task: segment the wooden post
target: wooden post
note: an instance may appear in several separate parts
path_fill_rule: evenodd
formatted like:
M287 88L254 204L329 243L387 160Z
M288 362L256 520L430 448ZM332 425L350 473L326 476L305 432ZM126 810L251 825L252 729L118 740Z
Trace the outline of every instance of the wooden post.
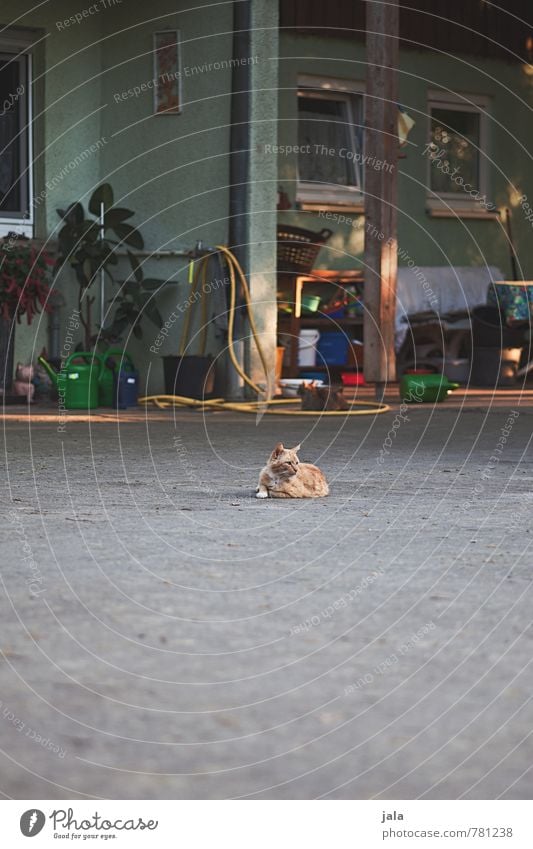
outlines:
M367 164L365 170L365 247L364 292L365 311L364 322L364 373L366 381L375 383L377 400L382 400L386 383L396 379L394 342L397 264L397 165L398 143L397 131L398 101L398 84L397 80L399 23L398 0L389 0L385 3L366 0L366 15L367 70L365 124L365 152Z

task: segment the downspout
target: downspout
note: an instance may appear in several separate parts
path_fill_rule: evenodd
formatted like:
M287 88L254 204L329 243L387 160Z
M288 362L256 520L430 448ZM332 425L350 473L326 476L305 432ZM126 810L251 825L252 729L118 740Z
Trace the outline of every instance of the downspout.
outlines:
M55 289L50 297L50 302L52 308L48 318L48 347L47 352L49 361L60 358L61 340L61 307L63 299Z
M251 52L251 0L235 0L233 7L233 45L232 54L235 61L232 70L231 116L229 178L229 226L228 239L229 247L236 256L246 276L249 276L249 222L250 126L250 100L251 76L249 59ZM228 398L242 394L241 384L232 366L228 365L226 372ZM238 309L235 326L237 339L242 338L246 332L243 317ZM237 342L236 347L237 355L244 367L244 346L243 342ZM238 296L238 306L242 307L242 298Z

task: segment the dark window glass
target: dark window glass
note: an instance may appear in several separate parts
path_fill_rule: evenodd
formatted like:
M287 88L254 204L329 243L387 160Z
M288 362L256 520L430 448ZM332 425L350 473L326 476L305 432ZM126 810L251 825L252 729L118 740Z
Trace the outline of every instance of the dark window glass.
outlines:
M480 139L480 113L445 108L432 108L431 113L431 148L429 152L431 166L430 171L430 188L437 193L461 193L465 191L457 181L459 177L474 189L480 189L480 159L479 155Z
M28 188L28 138L26 86L26 58L1 54L0 59L0 217L21 217L28 212L29 205Z
M354 155L358 152L357 136L351 122L350 110L347 100L309 96L300 94L298 98L298 142L300 151L298 155L299 180L303 181L333 184L343 186L355 186L359 184L356 163L359 159Z

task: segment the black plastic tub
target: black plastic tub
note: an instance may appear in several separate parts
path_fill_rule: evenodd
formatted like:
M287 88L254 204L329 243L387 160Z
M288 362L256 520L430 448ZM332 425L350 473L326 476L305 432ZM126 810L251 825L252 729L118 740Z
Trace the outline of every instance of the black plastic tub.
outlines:
M163 356L165 388L166 395L175 395L188 397L200 400L212 397L214 388L215 372L213 365L213 358L209 356Z
M521 348L476 347L473 352L471 379L471 384L486 387L513 386L516 382L516 377L522 350Z
M524 329L511 328L506 325L498 308L489 306L478 306L472 312L472 339L474 347L488 348L492 347L501 349L522 347L524 343Z

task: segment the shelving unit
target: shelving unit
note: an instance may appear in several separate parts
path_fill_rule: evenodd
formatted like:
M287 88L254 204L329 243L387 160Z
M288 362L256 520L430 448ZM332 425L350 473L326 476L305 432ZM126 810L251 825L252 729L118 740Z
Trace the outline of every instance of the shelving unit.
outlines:
M327 284L341 288L351 284L364 282L361 269L340 271L318 270L306 275L278 274L280 292L289 292L289 300L294 305L292 314L278 313L278 332L290 334L291 342L284 359L283 373L284 377L298 377L301 371L324 371L337 372L355 370L354 366L333 366L299 367L298 362L298 342L300 329L307 328L327 329L332 331L358 328L357 336L362 339L363 316L329 317L319 314L315 317L311 315L302 315L302 295L305 284Z

